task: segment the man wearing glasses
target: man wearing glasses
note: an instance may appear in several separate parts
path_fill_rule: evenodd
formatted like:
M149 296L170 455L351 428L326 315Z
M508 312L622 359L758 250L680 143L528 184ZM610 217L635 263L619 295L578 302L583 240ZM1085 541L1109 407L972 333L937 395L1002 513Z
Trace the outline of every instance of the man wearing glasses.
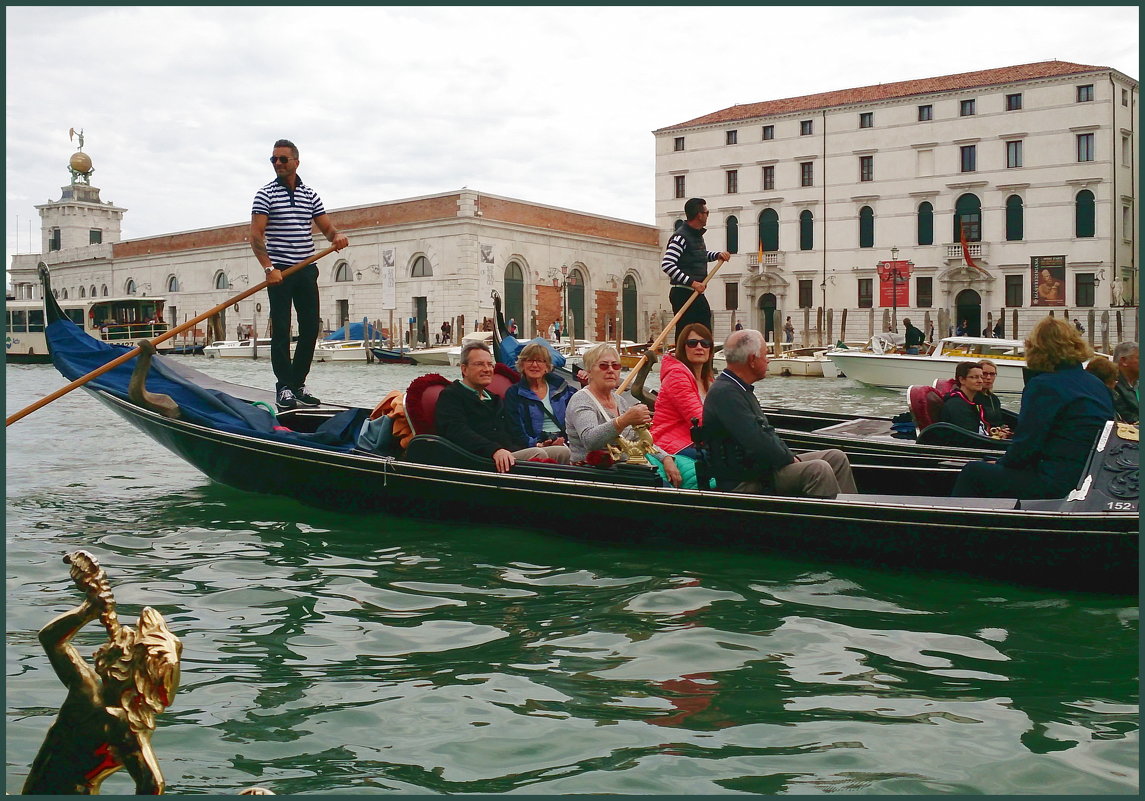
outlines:
M707 286L703 282L708 274L707 264L718 259L725 261L730 260L730 253L707 251L703 236L705 232L709 213L704 199L692 198L685 202L684 210L686 221L679 224L668 242L660 268L668 275L672 286L668 297L675 315L695 292L701 293L677 322L674 337L678 338L686 326L692 323L699 323L712 330L711 308L703 294Z
M326 214L321 198L297 176L299 151L290 140L280 139L275 144L270 159L276 174L275 180L262 187L256 194L252 205L251 247L266 276L272 334L271 358L276 380L276 407L283 412L299 405L316 406L321 402L306 389L305 383L311 364L319 329L318 266L311 264L284 278L282 270L313 255L315 250L312 233L313 222L338 251L347 246L348 239L337 230ZM292 304L298 317L298 337L293 358L290 354L290 317Z

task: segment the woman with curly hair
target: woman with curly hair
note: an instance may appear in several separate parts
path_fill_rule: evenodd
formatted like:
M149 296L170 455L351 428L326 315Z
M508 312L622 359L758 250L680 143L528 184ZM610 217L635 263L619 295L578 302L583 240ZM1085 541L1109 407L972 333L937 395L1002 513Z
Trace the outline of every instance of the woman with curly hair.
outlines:
M1076 486L1096 438L1106 422L1115 419L1110 392L1097 377L1083 369L1082 363L1093 356L1092 349L1071 324L1061 319L1046 317L1037 324L1025 342L1027 365L1031 374L1026 381L1014 437L1006 453L995 462L983 461L969 463L962 469L952 494L959 497L1000 497L1024 499L1063 498Z

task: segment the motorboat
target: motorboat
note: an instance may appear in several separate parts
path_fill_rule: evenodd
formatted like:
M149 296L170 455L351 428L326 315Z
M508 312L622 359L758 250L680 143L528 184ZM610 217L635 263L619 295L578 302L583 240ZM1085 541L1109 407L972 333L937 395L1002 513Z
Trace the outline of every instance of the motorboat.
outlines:
M203 347L202 353L207 356L221 358L243 358L250 359L262 356L268 358L270 357L270 348L272 340L268 338L260 338L256 340L252 339L234 340L220 340ZM290 351L293 355L295 343L291 342Z
M915 355L905 353L902 344L902 335L876 334L864 348L835 347L826 351L826 357L847 377L872 386L894 389L905 389L913 385L930 385L937 379L952 378L958 362L991 359L999 370L993 391L1000 394L1020 394L1024 386L1023 370L1026 366L1023 341L1019 340L979 337L955 336L943 338L932 348Z
M823 377L833 378L838 376L838 370L832 360L826 356L826 348L796 348L784 351L780 356L769 357L767 376L790 376Z
M320 362L343 361L356 361L360 362L367 361L372 355L369 351L369 343L363 340L334 341L322 340L315 345L314 360Z

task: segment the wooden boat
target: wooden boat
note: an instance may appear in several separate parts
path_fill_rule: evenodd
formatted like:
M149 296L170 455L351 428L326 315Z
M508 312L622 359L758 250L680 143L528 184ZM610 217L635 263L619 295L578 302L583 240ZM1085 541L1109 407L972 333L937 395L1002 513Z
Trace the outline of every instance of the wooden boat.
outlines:
M385 364L418 364L417 360L411 355L411 351L403 349L397 349L375 346L370 348L371 352L376 360L380 363Z
M172 418L132 401L127 388L138 357L84 384L85 390L133 426L217 482L243 490L282 495L321 507L439 517L549 529L575 536L682 541L705 546L778 550L811 557L907 568L963 572L1006 580L1119 593L1136 592L1138 574L1137 443L1120 439L1112 423L1097 441L1082 481L1069 498L1045 501L958 499L943 497L958 470L915 466L888 456L854 459L856 482L869 493L819 499L680 489L664 486L656 474L638 466L599 468L523 463L500 475L488 459L478 458L431 434L418 434L403 453L383 456L356 449L357 433L369 410L333 404L272 415L272 392L227 383L194 370L184 363L157 355L149 363L146 390L167 395L179 406L180 417ZM46 294L47 337L54 364L67 379L76 379L124 352L124 348L96 341L60 315L49 290Z

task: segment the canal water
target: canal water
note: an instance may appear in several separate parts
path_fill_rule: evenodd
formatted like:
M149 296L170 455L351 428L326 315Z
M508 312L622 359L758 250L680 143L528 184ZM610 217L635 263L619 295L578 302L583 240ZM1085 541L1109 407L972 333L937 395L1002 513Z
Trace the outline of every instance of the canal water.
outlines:
M620 530L613 545L563 539L543 530L544 508L523 509L519 529L342 514L216 486L78 391L7 429L7 793L17 793L65 693L38 644L36 630L79 601L61 556L80 547L96 555L109 575L122 618L132 624L144 604L157 608L183 641L182 686L152 738L170 793L229 794L256 784L280 794L599 793L1135 794L1138 790L1138 598L1053 592L978 580L868 569L759 554L629 546ZM757 389L765 405L890 414L904 410L902 394L862 387L847 379L768 378ZM371 405L427 368L357 364L315 364L309 386L320 397ZM6 367L8 414L64 384L51 366ZM201 370L241 383L273 386L269 363L178 357ZM86 657L102 640L94 623L75 638ZM105 782L104 794L133 791L123 771Z

